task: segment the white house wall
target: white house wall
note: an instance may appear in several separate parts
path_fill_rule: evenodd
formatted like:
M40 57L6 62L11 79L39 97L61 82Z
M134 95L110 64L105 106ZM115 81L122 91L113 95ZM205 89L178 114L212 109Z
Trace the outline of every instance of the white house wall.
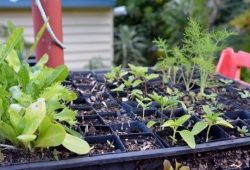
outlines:
M90 60L94 57L101 57L103 62L106 66L110 67L113 59L113 14L111 8L104 9L89 9L67 10L63 10L62 16L63 20L63 36L64 44L68 47L64 51L65 64L69 67L70 70L78 70L83 69L84 66L88 64ZM6 25L6 20L8 19L12 21L17 27L21 26L25 26L24 36L26 41L30 43L34 42L33 28L33 24L32 15L30 10L20 11L18 13L17 9L16 11L0 11L0 25ZM4 41L1 37L0 42Z

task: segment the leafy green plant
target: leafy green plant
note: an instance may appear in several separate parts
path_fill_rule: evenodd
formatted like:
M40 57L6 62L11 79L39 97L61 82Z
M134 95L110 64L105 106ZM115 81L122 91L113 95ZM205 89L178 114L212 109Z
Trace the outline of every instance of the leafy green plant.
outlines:
M238 125L237 127L237 130L240 134L241 137L250 136L249 129L248 131L247 126L242 126L242 127L241 129Z
M129 76L127 80L123 79L124 84L126 87L127 93L129 93L129 88L133 87L134 88L138 86L142 83L142 80L138 79L134 79L136 78L132 75L133 76Z
M208 100L210 100L215 101L217 96L217 94L215 93L207 94L203 93L202 96L203 97Z
M225 84L232 84L233 82L233 80L228 79L224 79L222 78L220 79L219 80L219 81Z
M161 108L160 107L161 112L162 112L167 109L170 108L171 108L171 113L170 118L172 118L174 113L174 109L177 104L180 103L184 106L182 107L185 107L183 103L178 100L170 98L166 96L164 96L157 94L154 90L153 94L149 94L147 95L155 101L155 102L159 104Z
M148 71L148 67L135 66L131 64L128 64L131 70L132 71L128 71L131 73L139 79L141 79L143 81L144 87L144 91L147 95L147 83L151 80L159 77L159 75L154 73L149 74L147 73Z
M170 89L172 88L167 87L166 89L166 93L172 97L173 98L177 99L181 97L185 96L185 93L181 92L176 88Z
M210 130L213 125L219 125L231 128L233 128L233 126L228 122L221 117L220 116L224 115L221 113L213 113L211 109L210 109L208 105L204 105L203 108L204 112L205 110L205 115L203 115L204 121L203 121L196 123L194 127L195 128L196 128L195 126L199 126L199 129L203 129L202 130L206 128L207 127L208 127L206 135L206 142L208 142L209 138L209 136ZM193 129L192 132L194 135Z
M112 67L111 71L105 74L104 75L108 82L110 83L114 83L115 80L117 84L118 86L120 82L121 79L122 81L122 77L126 75L128 72L124 70L121 69L121 65L118 66L113 68Z
M175 120L172 119L168 120L161 125L163 127L171 127L173 130L173 135L169 137L172 139L172 145L174 145L177 141L176 137L176 133L178 132L184 141L193 149L194 149L196 144L195 141L194 134L189 131L185 129L180 131L178 131L178 127L179 127L183 126L183 122L184 123L192 116L190 115L184 115L179 118ZM191 130L194 132L196 132L197 135L200 131L197 126L193 126L195 127Z
M146 97L144 97L138 94L139 95L135 95L139 98L136 98L136 100L138 103L143 109L143 113L142 120L145 120L145 111L148 107L149 109L149 107L152 103L150 98Z
M243 90L243 92L238 92L238 93L242 99L244 99L250 97L250 94L248 90Z
M27 64L22 64L19 59L18 54L15 49L22 39L24 28L16 28L12 27L13 31L5 44L0 44L0 72L2 76L0 84L0 101L1 109L0 120L1 118L0 134L3 138L7 138L16 146L22 146L31 151L38 147L43 148L54 146L62 145L69 150L78 154L85 154L89 152L89 145L84 140L80 139L81 135L77 132L71 129L71 128L76 122L75 118L76 112L69 109L66 105L68 102L77 98L76 94L70 91L60 83L68 76L68 70L66 66L58 66L56 69L48 68L45 65L48 60L48 56L44 55L41 59L35 66L31 67Z
M116 98L119 98L119 92L124 92L124 88L125 86L126 85L122 84L121 85L111 90L111 91L116 92L117 92Z
M123 25L118 27L119 34L117 38L114 39L114 51L115 49L114 62L116 64L121 63L121 64L123 68L127 67L128 63L132 63L138 65L136 64L146 63L146 59L144 58L143 53L147 46L147 42L145 38L139 34L141 32L134 27L132 27L125 25Z

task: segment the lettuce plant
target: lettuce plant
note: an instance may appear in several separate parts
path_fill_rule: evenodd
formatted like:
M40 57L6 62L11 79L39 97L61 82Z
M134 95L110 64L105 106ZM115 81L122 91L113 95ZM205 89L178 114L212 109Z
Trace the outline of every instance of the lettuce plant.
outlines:
M12 33L5 44L0 44L0 72L2 76L0 83L0 135L4 138L8 139L16 146L23 146L31 151L38 147L44 148L61 145L73 152L80 154L84 154L88 153L90 149L88 144L84 140L80 139L81 135L70 128L76 123L75 117L76 113L66 106L68 102L77 98L76 94L61 85L61 82L68 76L68 70L66 66L62 65L54 69L46 67L45 65L48 60L48 56L45 54L35 66L31 67L27 64L20 62L18 55L18 51L15 50L17 45L21 45L20 40L22 40L24 28L13 28Z

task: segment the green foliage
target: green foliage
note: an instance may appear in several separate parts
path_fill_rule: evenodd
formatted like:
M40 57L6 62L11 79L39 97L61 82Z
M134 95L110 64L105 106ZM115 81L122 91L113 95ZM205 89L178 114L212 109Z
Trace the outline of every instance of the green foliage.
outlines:
M199 128L202 129L206 129L204 128L208 127L206 137L206 142L208 142L209 138L209 134L210 130L213 125L219 125L231 128L233 128L233 126L228 122L221 117L220 116L224 115L221 113L213 113L211 109L210 109L208 105L204 105L203 108L204 112L205 110L205 115L203 116L204 120L204 122L200 122L199 124Z
M177 129L183 125L183 123L187 121L191 116L192 115L184 115L182 116L176 120L171 119L169 120L168 120L162 124L162 127L171 127L173 130L173 136L170 136L170 137L172 140L172 145L174 145L177 141L176 137L176 133L178 132L182 138L189 146L190 147L193 149L195 148L195 140L194 136L191 132L187 130L183 130L179 131Z
M141 97L139 98L141 99L136 98L136 100L138 103L143 109L143 115L142 120L146 120L144 119L145 115L145 111L148 107L149 108L150 105L152 104L151 99L146 97L147 98ZM138 97L141 95L136 96ZM147 103L144 103L145 102Z
M107 139L107 143L109 147L114 148L116 147L112 144L114 143L112 143L108 140Z
M117 84L121 79L122 81L122 77L126 75L128 72L124 70L121 69L121 66L123 65L119 65L119 66L112 68L111 72L109 72L105 74L104 75L108 82L110 83L114 83L115 80Z
M114 43L114 47L115 53L114 58L114 62L117 66L120 63L122 63L122 68L127 67L127 66L129 62L137 65L141 63L146 63L146 60L143 55L143 52L147 46L147 42L145 38L140 35L140 31L136 30L136 28L127 26L128 25L123 25L125 26L120 26L118 27L119 33L119 37L115 38Z
M242 99L244 99L250 97L250 94L248 90L243 90L243 92L238 92L238 93Z
M16 49L22 50L22 38L23 28L15 28L9 21L8 26L12 30L12 34L5 45L0 44L0 53L1 55L0 70L2 77L0 84L0 103L1 107L0 112L0 136L11 141L13 145L34 151L35 148L44 148L61 145L61 144L71 151L80 154L84 154L88 153L90 149L88 144L83 140L79 138L79 134L71 129L70 129L76 122L75 118L76 112L70 109L65 105L69 102L76 99L77 97L75 93L70 91L60 83L68 76L68 70L66 66L58 66L56 69L48 68L45 65L48 60L48 56L44 55L41 59L35 66L31 67L27 64L23 64L19 61ZM71 126L69 128L59 122L69 125ZM73 136L68 133L70 133L77 136Z
M164 170L189 170L191 169L187 166L183 166L180 162L179 164L176 160L175 167L175 169L174 169L169 161L170 160L165 159L163 163Z
M242 126L242 127L241 129L238 125L237 128L237 130L240 134L241 138L242 137L250 136L249 129L248 131L247 126Z

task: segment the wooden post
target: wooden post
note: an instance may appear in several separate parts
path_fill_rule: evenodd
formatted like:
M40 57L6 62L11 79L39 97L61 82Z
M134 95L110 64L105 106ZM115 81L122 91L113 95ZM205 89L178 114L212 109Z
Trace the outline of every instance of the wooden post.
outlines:
M64 64L64 52L62 48L55 42L46 29L43 35L38 43L35 51L36 53L36 61L40 61L39 60L46 52L49 56L49 60L46 66L54 68L60 65ZM59 41L63 42L62 25L62 17L61 0L40 0L41 4L44 10L46 15L49 19L49 22L52 29ZM35 38L44 23L43 19L36 4L35 0L32 0L32 12L33 16L34 34Z

